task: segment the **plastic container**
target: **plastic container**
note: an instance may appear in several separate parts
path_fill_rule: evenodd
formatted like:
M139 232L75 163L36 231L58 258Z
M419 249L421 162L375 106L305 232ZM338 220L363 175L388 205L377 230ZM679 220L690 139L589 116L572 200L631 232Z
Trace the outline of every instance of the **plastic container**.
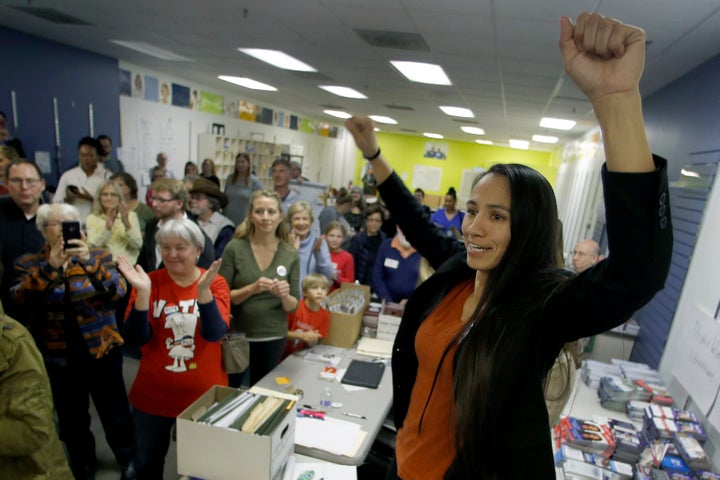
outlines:
M332 394L330 387L325 387L321 393L320 398L320 407L322 410L329 411L332 409L332 405L333 401Z

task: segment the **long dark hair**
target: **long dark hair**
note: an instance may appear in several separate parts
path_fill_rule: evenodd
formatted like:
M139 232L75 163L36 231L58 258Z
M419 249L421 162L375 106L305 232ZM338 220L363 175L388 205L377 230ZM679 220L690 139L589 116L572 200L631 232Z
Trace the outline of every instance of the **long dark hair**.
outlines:
M238 177L239 179L239 174L237 170L237 162L239 158L245 159L248 163L248 169L243 178L244 184L247 187L250 183L250 178L252 169L252 165L251 160L248 154L241 152L235 158L235 163L233 171L231 183L233 184L237 183Z
M529 167L517 164L499 164L493 166L481 176L491 174L504 176L509 182L511 194L511 240L499 265L490 272L477 307L467 324L455 340L460 342L455 358L454 394L456 410L455 433L457 455L456 464L467 478L495 479L501 467L497 447L502 420L496 409L508 400L498 398L497 383L509 380L500 376L501 371L506 377L509 372L501 369L504 356L524 352L524 337L517 334L527 318L536 315L548 293L559 285L564 277L559 272L556 252L557 228L558 224L556 202L552 187L540 173Z

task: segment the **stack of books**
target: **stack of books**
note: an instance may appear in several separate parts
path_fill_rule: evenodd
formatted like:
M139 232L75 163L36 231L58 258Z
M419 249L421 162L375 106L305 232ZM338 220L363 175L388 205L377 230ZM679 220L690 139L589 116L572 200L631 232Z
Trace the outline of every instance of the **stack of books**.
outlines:
M610 375L601 377L598 389L598 394L602 407L619 412L626 412L628 401L634 400L647 401L651 398L647 390L631 381L619 376Z
M699 422L696 416L691 412L663 406L655 405L650 405L644 409L643 424L643 430L642 430L649 442L659 439L671 439L675 433L683 433L691 435L695 438L702 444L706 441L707 437L705 430Z
M606 376L622 376L622 372L619 366L588 359L583 361L580 374L582 380L590 389L596 389L599 387L600 379Z
M645 444L634 424L612 418L607 421L611 428L616 444L612 459L633 464L637 463L640 459L641 454L645 446Z
M610 426L606 423L592 420L585 420L567 416L561 419L554 429L554 435L556 443L556 447L558 450L565 444L585 452L602 456L606 458L610 458L615 448L615 443Z
M606 479L627 480L632 479L633 473L633 468L631 464L613 460L597 455L585 452L566 444L561 446L557 451L555 455L555 467L561 469L564 478L571 478L591 472L594 478ZM600 473L600 477L595 476L596 473Z
M694 471L702 471L711 470L712 466L708 456L700 443L697 439L690 435L682 433L678 433L673 436L673 442L680 456L688 467Z

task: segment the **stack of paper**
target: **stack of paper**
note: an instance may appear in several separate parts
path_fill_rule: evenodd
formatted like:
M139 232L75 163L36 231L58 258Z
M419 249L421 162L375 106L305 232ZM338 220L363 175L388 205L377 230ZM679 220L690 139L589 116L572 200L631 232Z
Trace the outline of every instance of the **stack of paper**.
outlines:
M299 417L296 419L295 444L318 449L334 454L352 457L356 455L367 433L361 429L359 424L326 416L324 420L312 418Z
M358 343L357 348L357 353L361 355L374 357L377 358L390 358L392 353L393 341L376 339L366 337L362 337Z
M283 480L293 480L311 478L315 479L334 480L357 480L357 467L353 466L335 464L335 463L317 461L311 462L302 459L298 459L291 454L286 465Z

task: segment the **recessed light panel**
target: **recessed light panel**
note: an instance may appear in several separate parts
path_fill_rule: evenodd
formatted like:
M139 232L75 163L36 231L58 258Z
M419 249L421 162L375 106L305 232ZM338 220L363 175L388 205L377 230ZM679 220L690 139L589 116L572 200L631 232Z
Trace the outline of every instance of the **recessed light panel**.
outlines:
M552 144L559 142L559 138L554 136L534 135L533 135L532 139L534 142Z
M462 125L461 130L466 133L476 135L483 135L486 133L485 132L482 128L469 126L463 126Z
M334 117L343 119L347 119L352 117L352 115L344 111L332 110L323 110L323 113Z
M452 83L440 65L426 63L403 61L391 61L390 63L403 75L409 80L414 82L438 85L450 86Z
M510 139L509 142L510 147L515 149L528 150L529 148L529 142L524 140L512 139Z
M256 90L269 91L277 91L277 88L261 82L256 81L246 77L239 77L231 76L221 75L217 77L224 81L247 88Z
M540 124L541 127L560 130L571 130L576 124L576 122L571 120L554 118L548 117L542 117Z
M426 132L422 134L426 137L436 139L441 139L445 138L441 135L439 134Z
M281 69L296 71L315 72L318 71L311 66L281 51L266 49L244 48L239 48L238 50L257 59Z
M390 124L394 125L398 123L395 119L392 118L387 116L377 115L370 115L369 118L378 123L389 124Z
M465 118L474 118L474 113L469 109L463 107L447 106L440 106L439 108L446 114L450 116L460 117Z
M329 92L336 95L347 98L360 99L366 99L369 98L360 92L348 87L326 85L322 85L318 88L320 88Z
M479 144L490 145L494 144L493 143L492 141L480 139L476 139L475 142Z

